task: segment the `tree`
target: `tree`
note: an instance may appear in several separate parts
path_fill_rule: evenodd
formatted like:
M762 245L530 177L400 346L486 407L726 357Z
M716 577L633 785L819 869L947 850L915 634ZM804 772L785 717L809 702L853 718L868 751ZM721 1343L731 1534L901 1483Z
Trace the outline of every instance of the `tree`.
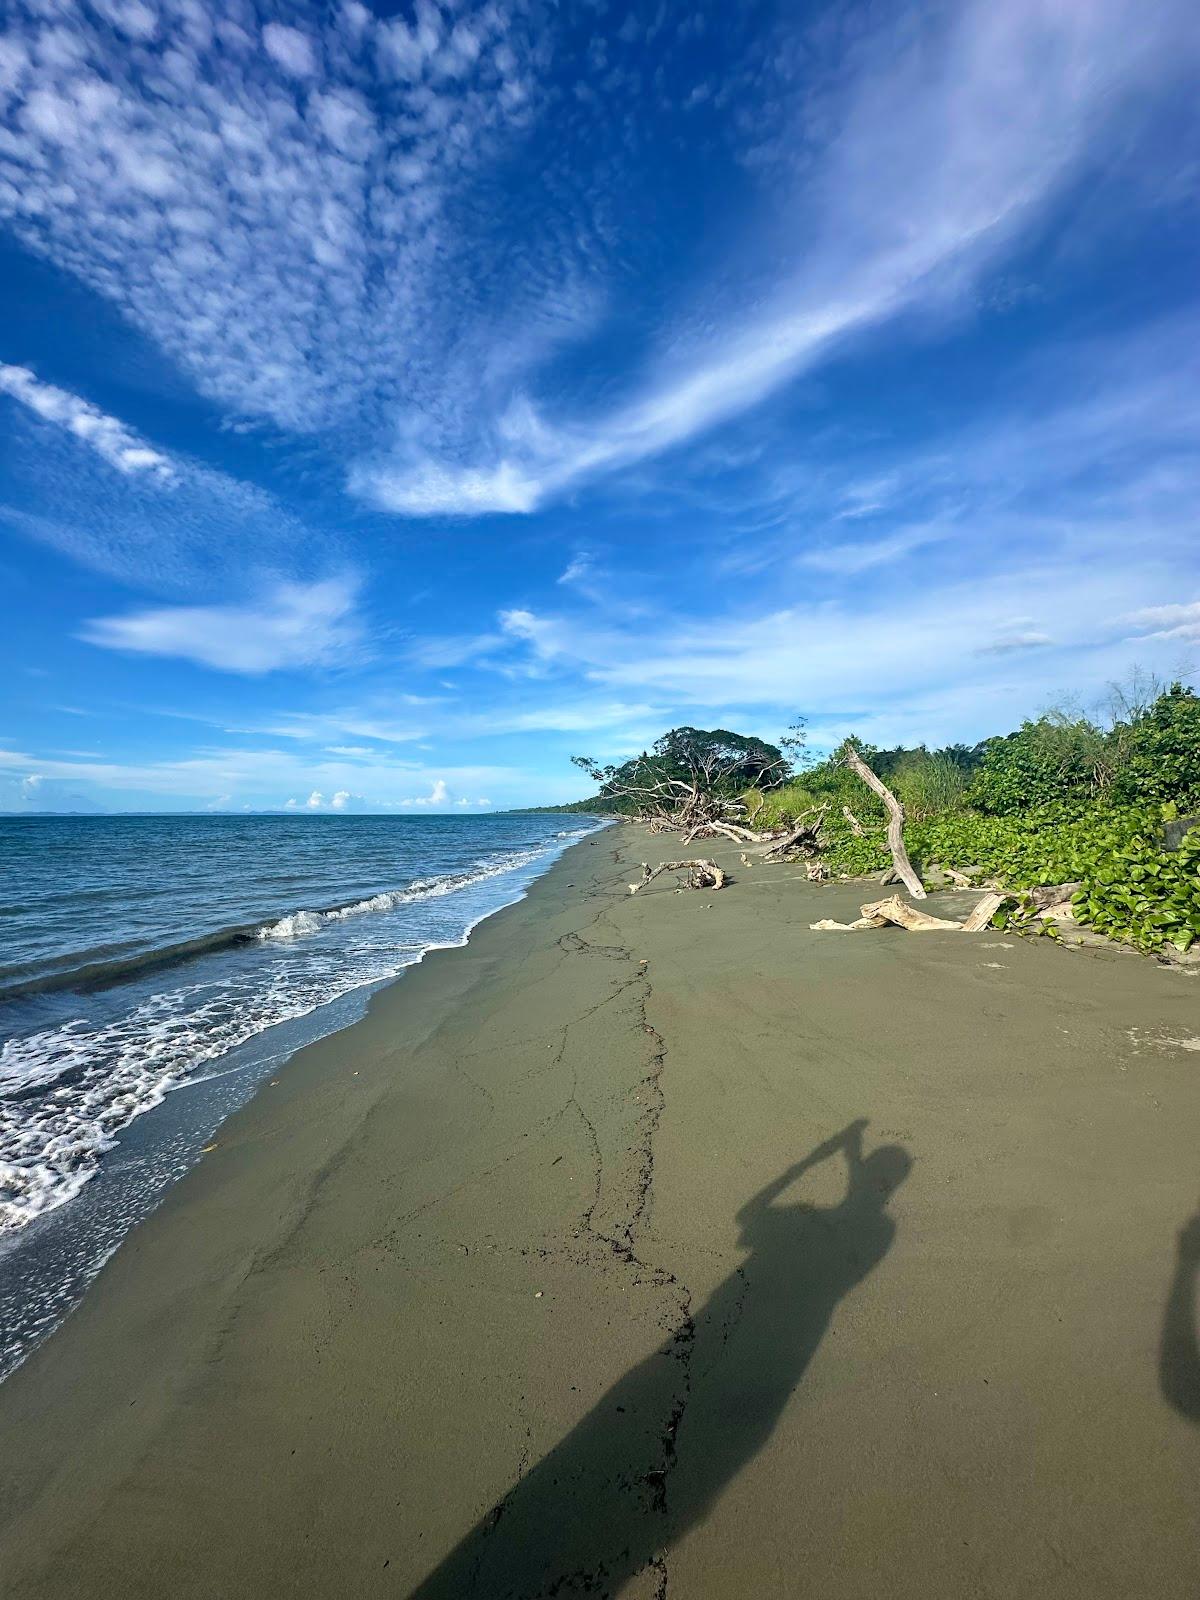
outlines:
M670 730L656 741L651 750L621 764L603 765L591 757L575 756L572 762L600 786L600 798L620 810L673 827L688 829L716 823L731 823L746 814L740 795L749 788L773 788L791 776L791 763L778 746L724 729L706 730L685 726Z

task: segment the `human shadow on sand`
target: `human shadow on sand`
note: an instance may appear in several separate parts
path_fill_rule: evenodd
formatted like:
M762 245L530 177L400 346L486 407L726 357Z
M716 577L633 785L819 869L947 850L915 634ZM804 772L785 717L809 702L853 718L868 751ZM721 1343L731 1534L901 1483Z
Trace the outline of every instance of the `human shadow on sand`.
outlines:
M1182 1228L1178 1237L1176 1263L1165 1307L1159 1357L1160 1387L1165 1398L1180 1414L1200 1425L1200 1342L1197 1331L1197 1283L1200 1276L1200 1213L1196 1213Z
M904 1147L886 1144L863 1154L864 1121L857 1121L818 1147L755 1195L737 1214L747 1258L663 1344L608 1391L590 1413L491 1510L412 1594L414 1600L521 1600L566 1595L615 1596L639 1573L638 1595L666 1593L666 1552L674 1541L705 1517L722 1492L766 1443L827 1330L838 1303L879 1264L893 1242L897 1226L885 1208L912 1167ZM780 1198L803 1174L841 1151L849 1180L838 1205L780 1204Z

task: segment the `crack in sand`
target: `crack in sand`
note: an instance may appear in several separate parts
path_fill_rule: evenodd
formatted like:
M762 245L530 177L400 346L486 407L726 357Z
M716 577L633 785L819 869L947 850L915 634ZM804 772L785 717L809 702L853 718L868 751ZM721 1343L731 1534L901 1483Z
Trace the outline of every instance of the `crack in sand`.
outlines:
M663 1316L661 1324L672 1332L671 1353L679 1365L679 1385L661 1431L661 1451L658 1462L641 1478L649 1493L648 1511L665 1519L669 1513L669 1480L678 1458L677 1439L692 1393L692 1365L696 1336L691 1290L668 1267L646 1263L637 1252L638 1235L648 1223L652 1201L655 1161L654 1142L666 1105L662 1082L667 1056L665 1040L648 1018L654 985L640 962L639 972L617 991L618 995L636 986L635 1014L638 1028L652 1042L646 1070L637 1087L637 1103L645 1102L632 1151L636 1164L632 1198L626 1218L609 1232L595 1227L594 1219L603 1186L603 1155L595 1127L578 1102L578 1076L571 1097L590 1134L596 1163L594 1198L583 1214L583 1226L595 1241L608 1248L614 1258L634 1271L634 1281L667 1291L675 1308ZM630 964L637 959L614 927L615 943L591 943L574 930L557 940L564 953ZM666 1554L659 1554L642 1570L656 1573L655 1600L665 1600L670 1585ZM593 1586L603 1580L603 1570L594 1573L569 1575ZM613 927L608 907L593 920L593 928L604 922ZM556 1583L567 1581L561 1574Z

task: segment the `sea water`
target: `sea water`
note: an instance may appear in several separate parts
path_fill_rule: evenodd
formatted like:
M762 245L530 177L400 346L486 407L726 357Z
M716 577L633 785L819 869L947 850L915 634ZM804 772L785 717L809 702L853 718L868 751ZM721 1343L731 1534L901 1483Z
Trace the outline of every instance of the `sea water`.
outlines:
M0 1376L11 1370L75 1303L119 1241L194 1159L214 1130L296 1048L355 1019L371 992L434 949L464 943L474 924L520 896L566 847L598 825L594 819L516 813L490 816L157 816L0 818Z

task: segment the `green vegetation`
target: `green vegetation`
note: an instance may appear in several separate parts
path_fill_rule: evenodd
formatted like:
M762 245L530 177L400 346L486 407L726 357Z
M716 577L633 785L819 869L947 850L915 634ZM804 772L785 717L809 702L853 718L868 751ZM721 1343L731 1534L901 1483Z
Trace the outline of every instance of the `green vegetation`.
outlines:
M1056 710L975 747L879 751L859 745L859 750L905 806L907 848L918 865L968 869L1011 890L1078 882L1072 905L1078 922L1145 951L1187 950L1200 939L1200 826L1187 833L1179 851L1165 851L1161 838L1164 819L1200 812L1200 695L1178 683L1135 700L1125 694L1107 729L1081 715ZM762 795L743 796L757 827L782 827L816 804L830 806L821 834L824 858L834 872L856 876L888 867L883 806L834 755ZM1015 911L1000 912L1001 921L1017 927L1025 920L1019 900ZM863 830L860 836L842 809L847 806Z
M1200 941L1200 825L1187 832L1179 850L1164 849L1163 821L1200 814L1200 696L1180 683L1165 687L1135 673L1128 686L1113 688L1107 715L1092 718L1072 709L1049 710L1016 730L969 747L875 749L855 741L855 746L906 808L906 846L918 867L962 870L1014 892L1017 902L998 914L998 923L1018 930L1031 922L1032 906L1018 892L1042 886L1079 884L1072 903L1076 921L1146 952L1185 951ZM744 838L787 828L818 807L826 807L819 840L821 855L834 873L859 876L889 867L883 806L836 753L820 761L807 755L803 723L797 723L777 746L725 730L673 729L641 755L615 766L574 758L600 789L591 799L555 809L638 816L691 836L718 833Z
M650 750L617 765L602 765L590 757L574 756L572 762L600 786L598 796L586 805L590 810L658 819L682 828L742 815L741 793L749 788L768 794L791 773L791 763L781 747L723 729L705 730L684 726L662 735ZM803 741L802 731L796 728L783 746L799 749Z

